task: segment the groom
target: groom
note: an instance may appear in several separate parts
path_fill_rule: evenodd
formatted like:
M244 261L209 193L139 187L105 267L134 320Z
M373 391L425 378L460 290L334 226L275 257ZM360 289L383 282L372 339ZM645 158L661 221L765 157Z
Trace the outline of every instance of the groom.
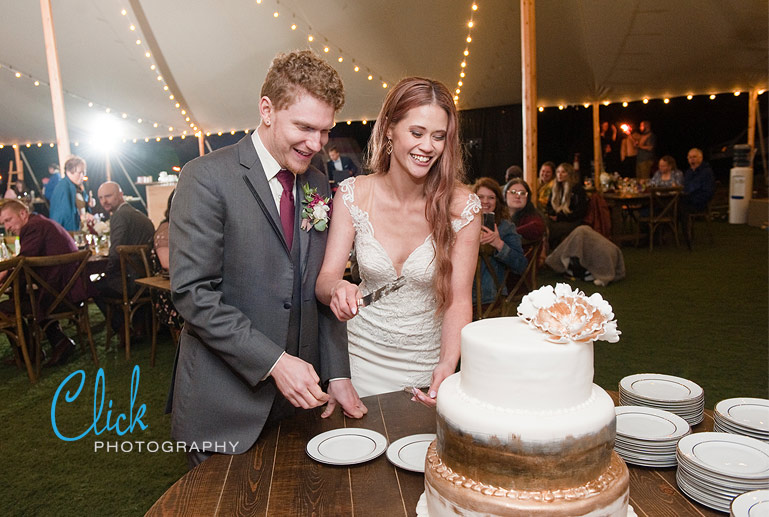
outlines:
M359 419L367 411L351 384L345 327L315 298L314 287L324 254L327 232L301 229L305 185L328 197L327 177L309 165L312 158L326 143L336 113L344 103L344 87L336 71L311 51L304 50L276 56L262 86L259 109L262 122L256 131L234 144L189 162L182 171L170 215L170 270L174 305L185 321L179 344L169 401L172 412L172 438L187 443L190 469L215 452L238 454L250 449L266 424L291 415L295 407L309 409L328 403L324 418L340 403L345 413ZM205 452L190 451L207 443ZM328 381L327 393L320 387Z

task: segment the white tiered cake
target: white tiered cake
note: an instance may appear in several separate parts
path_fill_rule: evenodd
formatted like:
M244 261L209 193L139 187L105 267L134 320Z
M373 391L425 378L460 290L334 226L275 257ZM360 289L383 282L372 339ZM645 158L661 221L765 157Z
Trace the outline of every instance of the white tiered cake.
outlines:
M461 371L445 380L439 389L437 439L428 449L425 473L426 499L430 517L495 515L590 516L626 516L628 511L628 473L626 465L613 450L615 435L615 414L613 401L604 390L593 384L593 339L616 342L619 336L610 306L598 294L588 298L563 283L555 287L545 287L526 296L518 309L519 317L486 319L469 324L462 331Z

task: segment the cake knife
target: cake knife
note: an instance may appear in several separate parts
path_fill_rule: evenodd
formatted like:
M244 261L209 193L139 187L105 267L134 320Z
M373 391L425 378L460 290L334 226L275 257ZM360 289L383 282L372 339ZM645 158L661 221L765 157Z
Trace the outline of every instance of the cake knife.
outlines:
M368 306L382 298L399 289L405 284L405 276L400 276L395 281L391 282L372 292L358 300L358 306L363 307Z

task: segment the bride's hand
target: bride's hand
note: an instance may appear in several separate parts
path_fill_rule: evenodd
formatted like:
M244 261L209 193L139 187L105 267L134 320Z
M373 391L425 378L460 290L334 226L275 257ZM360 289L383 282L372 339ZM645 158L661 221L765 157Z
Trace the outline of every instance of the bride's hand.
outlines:
M331 300L329 305L332 311L340 321L347 321L351 319L357 314L358 308L358 299L362 297L359 288L355 285L345 280L341 280L334 285L331 291Z
M414 397L412 400L419 402L428 407L435 407L437 403L437 395L439 387L446 377L454 373L456 367L443 363L439 363L433 371L431 384L426 394L418 390L414 390Z

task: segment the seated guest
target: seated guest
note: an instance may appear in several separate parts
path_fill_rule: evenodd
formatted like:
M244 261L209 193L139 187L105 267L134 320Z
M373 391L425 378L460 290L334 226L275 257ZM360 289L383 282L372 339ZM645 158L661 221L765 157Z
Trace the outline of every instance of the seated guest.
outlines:
M169 257L170 253L168 231L169 233L169 217L172 201L175 194L175 189L169 196L167 206L163 220L159 225L154 235L152 255L152 263L155 274L169 274ZM153 299L153 304L158 315L161 319L160 323L167 325L172 329L181 329L183 323L183 319L177 312L169 294L164 292L158 292L154 289L152 293Z
M550 220L550 232L549 241L550 249L554 249L573 229L582 224L588 208L587 196L576 172L571 164L561 163L556 170L556 176L547 206L547 213Z
M506 269L510 269L514 274L521 274L528 264L521 245L521 238L508 218L508 211L499 184L491 178L484 177L477 180L472 189L479 197L484 214L493 214L493 229L486 224L484 216L484 224L481 228L481 253L488 253L491 258L490 262L494 270L494 274L499 282L503 281ZM497 287L486 265L485 261L481 261L481 304L492 303L496 297ZM473 296L475 297L476 287L473 288Z
M358 169L350 158L343 156L341 156L336 146L331 146L328 151L330 159L327 163L327 169L329 180L333 181L331 189L335 191L339 183L348 178L358 174Z
M714 174L708 162L704 162L702 151L697 148L692 148L688 153L687 157L690 167L684 172L684 195L681 199L679 212L686 242L690 248L691 240L689 224L689 214L702 212L706 211L707 207L715 192L715 183Z
M77 231L81 229L81 221L92 218L87 209L94 207L84 187L83 182L86 171L86 160L74 155L65 162L65 175L58 183L53 191L50 201L50 218L57 222L69 231Z
M655 173L650 182L651 186L656 187L679 187L684 185L684 175L677 167L675 159L671 155L666 155L659 160L658 169Z
M98 197L103 209L110 214L110 243L107 268L104 277L94 284L101 296L96 298L97 305L106 316L106 304L103 298L122 298L122 278L119 255L116 247L122 245L133 245L152 244L155 231L153 223L147 216L130 205L125 201L123 193L119 185L110 181L102 184L98 190ZM124 339L122 328L124 323L122 311L113 311L112 326L119 336Z
M538 184L538 191L537 206L540 210L544 210L547 205L550 195L555 176L555 163L548 161L543 163L539 171Z
M30 257L59 255L78 251L76 244L68 232L60 225L44 216L30 212L26 204L17 200L6 200L0 208L0 220L7 230L19 236L20 246L20 255ZM64 363L75 350L74 343L64 334L58 321L53 321L46 327L45 322L41 322L47 338L53 349L46 366ZM77 264L62 265L38 269L38 275L55 289L63 289L77 268ZM82 282L77 282L69 292L69 299L76 303L83 301L96 294L88 278L84 274ZM44 298L39 301L41 310L45 311L53 300Z
M521 167L517 165L512 165L506 169L505 176L505 184L515 178L523 178L523 171Z
M531 201L531 191L527 183L521 178L515 178L506 184L504 188L504 197L511 216L511 220L517 232L524 239L523 248L527 259L531 260L531 251L542 238L546 229L546 223L543 216Z

